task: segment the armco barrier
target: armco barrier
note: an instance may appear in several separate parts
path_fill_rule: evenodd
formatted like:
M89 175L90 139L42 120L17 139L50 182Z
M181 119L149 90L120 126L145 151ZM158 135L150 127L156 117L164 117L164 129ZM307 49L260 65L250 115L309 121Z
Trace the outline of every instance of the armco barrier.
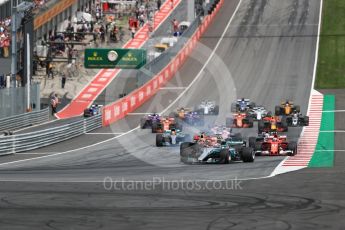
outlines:
M49 109L47 108L42 110L22 114L5 118L0 120L0 132L7 131L15 131L15 130L31 126L36 124L40 124L49 121Z
M208 27L218 12L221 6L224 2L224 0L220 0L218 4L214 8L213 12L209 15L205 16L204 20L199 27L185 45L178 53L169 63L166 67L162 69L159 73L141 87L135 90L131 93L122 99L104 107L103 110L103 126L107 126L115 122L120 119L124 118L127 114L134 111L149 99L176 74L177 70L181 67L197 44L197 42Z
M86 119L77 121L61 126L29 133L7 136L0 137L0 155L6 155L15 153L19 152L23 152L39 148L61 142L75 137L86 133L96 129L102 127L102 115L98 115Z

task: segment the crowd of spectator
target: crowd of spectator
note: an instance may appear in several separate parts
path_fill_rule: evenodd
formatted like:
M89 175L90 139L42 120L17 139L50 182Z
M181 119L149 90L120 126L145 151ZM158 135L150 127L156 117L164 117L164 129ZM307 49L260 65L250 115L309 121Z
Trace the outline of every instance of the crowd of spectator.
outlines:
M10 56L9 54L11 42L11 18L9 17L10 18L6 18L0 21L0 58L6 58ZM42 8L49 0L34 0L36 10L37 9Z
M9 18L3 19L5 20L0 21L0 58L5 58L9 57L9 51L11 35L10 33L11 29L10 27L11 23L11 19Z

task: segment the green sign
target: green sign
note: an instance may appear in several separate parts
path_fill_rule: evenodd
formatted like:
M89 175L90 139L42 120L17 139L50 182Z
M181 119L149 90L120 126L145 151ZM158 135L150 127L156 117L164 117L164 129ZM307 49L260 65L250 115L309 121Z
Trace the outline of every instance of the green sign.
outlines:
M94 68L98 69L107 68L133 69L138 69L142 67L142 66L146 64L146 56L147 58L146 50L142 49L108 49L104 48L94 49L88 48L90 49L85 49L85 55L84 64L85 68Z

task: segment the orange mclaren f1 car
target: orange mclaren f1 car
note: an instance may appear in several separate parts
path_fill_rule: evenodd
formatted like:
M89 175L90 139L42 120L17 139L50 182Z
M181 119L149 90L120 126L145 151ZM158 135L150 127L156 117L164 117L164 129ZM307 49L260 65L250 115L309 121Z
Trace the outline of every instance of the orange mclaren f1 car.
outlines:
M238 128L249 128L253 127L253 117L252 117L245 113L236 113L238 114L234 114L233 118L226 118L226 125L227 127Z

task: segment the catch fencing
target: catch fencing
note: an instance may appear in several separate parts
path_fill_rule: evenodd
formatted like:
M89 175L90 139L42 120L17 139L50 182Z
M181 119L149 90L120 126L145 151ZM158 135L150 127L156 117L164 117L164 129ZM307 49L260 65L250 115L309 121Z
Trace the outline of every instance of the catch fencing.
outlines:
M17 87L15 88L6 88L0 89L0 119L3 118L12 116L25 113L27 108L27 87ZM36 111L40 110L40 84L32 84L30 90L30 102L32 110Z
M0 137L0 155L6 155L20 152L24 152L40 148L64 141L84 134L91 131L102 127L102 115L100 114L86 119L80 120L61 126L33 132L8 136L4 136Z
M31 112L13 116L2 119L0 119L0 132L6 131L10 131L12 132L16 130L32 126L37 124L41 124L49 121L49 116L50 118L49 112L49 108L45 109Z

